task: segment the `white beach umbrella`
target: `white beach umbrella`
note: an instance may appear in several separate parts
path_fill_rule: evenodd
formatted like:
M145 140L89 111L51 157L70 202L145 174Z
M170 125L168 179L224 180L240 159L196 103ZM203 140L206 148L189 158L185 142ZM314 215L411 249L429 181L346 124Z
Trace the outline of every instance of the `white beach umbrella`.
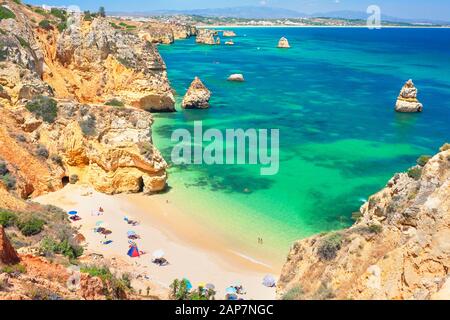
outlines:
M153 259L161 259L165 256L165 252L161 249L158 250L155 251L155 253L154 251L152 255Z

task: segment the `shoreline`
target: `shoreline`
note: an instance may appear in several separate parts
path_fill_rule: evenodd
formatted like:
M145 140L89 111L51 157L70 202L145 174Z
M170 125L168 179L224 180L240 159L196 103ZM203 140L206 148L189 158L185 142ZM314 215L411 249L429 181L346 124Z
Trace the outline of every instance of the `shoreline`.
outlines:
M275 298L275 288L267 288L262 285L262 278L268 274L278 277L279 271L273 267L230 248L224 240L214 234L214 231L196 221L191 221L181 214L180 209L171 200L170 194L153 195L133 194L106 195L96 192L89 186L69 185L63 189L34 199L38 203L56 205L67 211L77 210L82 220L73 224L86 239L86 254L92 253L101 254L106 258L116 261L122 260L139 273L144 273L152 284L157 284L166 290L174 279L188 278L194 286L199 283L213 283L217 289L216 299L224 299L225 289L237 281L242 283L247 293L243 298L269 300ZM142 237L136 241L140 250L147 253L139 258L129 258L126 254L129 246L126 232L132 230ZM108 245L102 245L103 236L92 232L97 221L103 221L107 228L114 232L106 238L114 242ZM170 264L164 268L151 263L152 252L163 249ZM123 220L125 216L141 223L133 228ZM101 217L91 215L100 206L106 211ZM121 270L126 268L121 266Z

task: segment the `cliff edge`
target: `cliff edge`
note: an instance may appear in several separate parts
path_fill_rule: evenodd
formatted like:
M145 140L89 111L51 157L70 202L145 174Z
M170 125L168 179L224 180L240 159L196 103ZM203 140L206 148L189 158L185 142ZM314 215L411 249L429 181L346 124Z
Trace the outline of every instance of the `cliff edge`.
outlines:
M422 156L417 165L404 173L396 174L381 191L370 197L369 201L362 206L359 213L354 214L359 220L348 229L305 239L294 244L284 265L277 289L278 298L286 299L449 299L450 236L450 145L446 144L439 153L430 159Z

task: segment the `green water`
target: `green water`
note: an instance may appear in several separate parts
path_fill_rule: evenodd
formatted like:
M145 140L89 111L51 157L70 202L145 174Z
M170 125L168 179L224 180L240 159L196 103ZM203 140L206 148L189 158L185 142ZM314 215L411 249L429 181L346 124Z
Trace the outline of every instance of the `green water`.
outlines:
M236 46L197 46L192 39L177 42L173 45L158 47L168 67L169 78L177 93L177 114L157 114L153 132L155 143L169 162L174 143L169 139L175 128L193 129L193 121L202 121L204 128L280 129L280 170L276 176L261 176L258 165L199 165L171 166L169 182L171 195L185 210L185 214L205 224L229 242L233 249L261 260L281 263L293 241L317 233L346 227L351 224L351 213L357 210L367 197L382 188L392 175L413 165L420 154L434 154L439 146L449 140L450 98L450 30L404 29L387 29L372 31L363 29L271 28L237 28ZM211 108L207 110L180 110L180 102L194 76L199 76L212 92ZM398 114L392 111L401 85L412 77L419 89L419 97L425 108L422 114ZM276 43L281 36L287 36L293 48L287 50L275 49ZM246 83L230 83L225 80L231 73L244 73ZM257 237L264 238L264 245L258 245Z

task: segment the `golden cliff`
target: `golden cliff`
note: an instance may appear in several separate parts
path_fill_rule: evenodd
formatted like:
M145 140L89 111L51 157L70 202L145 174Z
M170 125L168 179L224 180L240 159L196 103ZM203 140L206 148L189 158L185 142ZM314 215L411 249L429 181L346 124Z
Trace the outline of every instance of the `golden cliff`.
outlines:
M60 20L53 15L7 0L2 6L14 15L10 18L0 20L0 116L2 120L0 127L0 161L5 169L1 181L2 187L24 198L32 197L61 188L65 183L79 181L91 184L99 191L112 194L122 192L158 192L166 187L166 163L159 152L152 144L151 129L153 118L147 111L174 111L174 98L167 78L166 67L155 45L139 37L136 33L115 28L113 22L105 18L86 19L82 16L67 16L65 28L60 28Z
M418 161L419 165L404 173L397 174L390 180L385 188L371 197L355 216L359 216L358 221L349 229L306 239L294 244L283 268L277 290L279 298L288 299L450 299L450 293L450 159L450 144L441 147L441 152L430 159L423 157Z

